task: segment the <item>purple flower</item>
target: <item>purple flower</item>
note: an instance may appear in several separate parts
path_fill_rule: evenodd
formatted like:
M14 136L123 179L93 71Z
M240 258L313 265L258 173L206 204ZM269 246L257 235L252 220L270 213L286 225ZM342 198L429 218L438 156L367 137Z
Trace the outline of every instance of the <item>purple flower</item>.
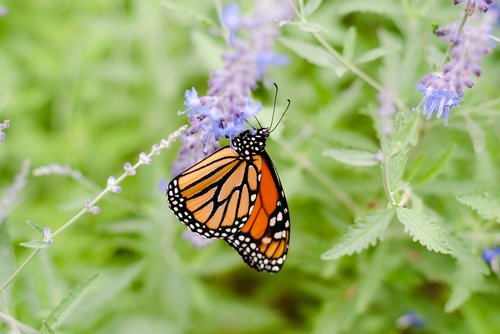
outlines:
M410 310L406 312L399 318L398 319L396 323L397 327L401 329L404 329L412 327L417 328L422 328L425 326L425 322L418 314L413 311Z
M6 6L2 5L0 5L0 17L8 15L8 8Z
M43 236L44 242L50 245L53 243L52 233L50 227L45 227L43 230Z
M241 15L239 5L232 3L225 6L222 16L221 21L222 24L229 29L229 34L228 41L229 45L232 45L236 36L238 30L240 26L241 19Z
M490 33L497 16L493 10L481 16L480 20L476 17L468 19L460 31L458 22L436 30L436 34L452 45L450 54L451 60L445 64L441 72L430 73L421 78L416 87L425 95L420 103L414 110L421 110L429 118L435 114L438 118L443 116L445 125L448 125L448 118L451 109L461 103L464 87L470 88L474 87L473 76L479 77L481 73L480 64L485 55L489 53L494 45L491 40Z
M492 0L467 0L467 9L468 15L472 15L476 7L481 11L484 12L488 11L489 7L494 1ZM455 5L463 2L463 0L454 0Z
M500 255L500 247L496 247L494 248L487 248L483 250L483 255L482 253L483 258L491 267L494 272L499 272L499 263L498 259Z
M419 104L414 110L419 110L420 108L428 120L435 114L438 119L443 115L444 125L448 125L449 112L451 108L460 104L462 100L463 93L455 94L446 88L440 88L444 82L443 77L439 74L433 73L425 77L417 84L417 88L425 95ZM430 83L427 87L423 82L428 82L424 79L431 79Z
M177 159L173 166L172 175L177 175L187 168L219 149L219 138L226 137L232 139L245 130L246 123L261 110L261 105L252 99L251 91L257 88L257 82L262 80L266 68L272 65L285 65L288 61L284 56L273 53L274 41L279 34L280 27L277 23L290 19L293 13L290 4L287 0L259 0L254 3L254 13L246 15L242 14L237 4L230 4L225 7L221 19L221 24L229 30L229 50L222 55L224 68L211 72L209 82L209 88L206 96L200 96L194 87L185 92L185 104L188 109L180 114L186 113L189 119L190 127L181 138L183 143ZM236 33L244 30L243 37Z
M10 120L5 120L4 122L0 123L0 143L3 143L5 139L5 132L4 134L3 130L8 128L10 125Z

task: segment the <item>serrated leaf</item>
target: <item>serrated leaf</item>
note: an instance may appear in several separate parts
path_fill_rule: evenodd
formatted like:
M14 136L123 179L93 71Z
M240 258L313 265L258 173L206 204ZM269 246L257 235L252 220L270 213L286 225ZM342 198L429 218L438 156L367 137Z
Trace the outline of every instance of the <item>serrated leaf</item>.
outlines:
M101 274L97 273L88 278L83 280L64 297L61 301L52 311L49 315L46 320L47 324L54 328L58 328L67 318L71 313L74 308L88 291L90 287Z
M453 253L447 240L444 236L444 231L436 221L436 218L427 215L410 209L398 207L396 208L396 212L398 219L405 227L404 232L412 236L414 241L417 241L428 249L439 253L448 254Z
M397 146L405 148L409 145L415 145L418 141L418 134L421 117L419 117L418 113L412 113L406 114L403 112L398 112L394 117L393 123L394 131L393 135L390 137L391 147Z
M309 0L305 6L304 10L306 15L307 16L308 16L314 13L319 7L323 1L324 0Z
M469 207L478 213L482 217L487 220L494 220L500 224L500 195L498 191L494 192L482 190L475 190L475 191L464 193L457 196L457 200L461 203Z
M394 215L394 209L387 209L385 210L366 215L364 219L356 222L333 248L321 255L321 258L325 260L334 260L346 255L351 255L354 253L358 253L370 246L375 245L379 240L383 240L383 235L392 219Z
M28 248L39 249L48 248L50 245L44 241L38 240L34 240L36 241L23 242L19 244L22 246Z
M480 287L484 280L484 276L488 274L489 271L481 257L472 254L464 242L456 238L451 237L449 239L454 255L457 259L457 268L451 294L445 306L445 312L451 312L455 310L468 300L472 293Z
M389 169L390 167L389 175L389 180L390 188L392 192L397 192L403 189L405 184L406 184L403 180L403 176L407 160L407 153L408 149L401 149L398 153L392 156L389 160Z
M323 155L333 158L335 160L349 165L361 167L372 166L379 164L375 159L375 154L369 152L357 150L351 150L343 149L345 150L335 149L328 149L323 152Z
M44 320L42 324L41 331L40 329L40 334L56 334L55 332L48 323Z
M332 55L322 48L308 42L296 39L282 37L279 40L280 42L298 55L306 60L311 63L325 68L333 69L337 72L345 69L345 67L336 60Z
M31 220L27 220L26 222L30 228L31 227L34 230L41 234L42 235L44 235L44 231L43 228Z

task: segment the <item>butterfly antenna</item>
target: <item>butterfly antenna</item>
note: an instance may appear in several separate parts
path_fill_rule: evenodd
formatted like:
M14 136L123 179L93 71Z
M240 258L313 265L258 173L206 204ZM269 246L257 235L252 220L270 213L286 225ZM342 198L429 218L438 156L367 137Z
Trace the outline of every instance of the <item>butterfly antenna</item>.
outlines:
M270 128L272 127L274 119L276 104L278 92L278 87L276 83L274 81L273 84L275 87L275 95L273 105L273 109L271 123L269 127Z
M260 122L256 116L254 116L254 117L258 124L261 129L262 127L262 126ZM255 129L251 123L247 121L247 123L249 123L251 127Z
M274 128L271 129L270 132L274 131L278 126L281 122L282 120L289 108L291 103L290 99L287 99L287 103L288 103L286 108L281 116L278 121Z

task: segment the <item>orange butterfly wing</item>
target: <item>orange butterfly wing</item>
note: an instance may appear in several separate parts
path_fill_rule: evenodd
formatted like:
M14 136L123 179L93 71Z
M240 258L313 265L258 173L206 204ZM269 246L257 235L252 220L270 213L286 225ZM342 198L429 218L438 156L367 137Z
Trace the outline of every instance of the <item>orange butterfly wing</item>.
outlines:
M261 177L258 195L254 205L253 211L241 230L230 236L224 239L234 248L235 248L249 266L259 271L274 272L278 272L281 268L286 258L288 248L290 233L290 222L288 208L286 200L277 172L270 158L264 150L261 154L262 159L261 172Z
M203 235L207 238L226 237L233 234L242 229L251 214L257 199L261 166L262 160L260 155L254 155L251 160L242 159L238 153L229 147L225 147L214 153L177 176L168 184L167 195L169 206L179 220L188 226L192 231Z

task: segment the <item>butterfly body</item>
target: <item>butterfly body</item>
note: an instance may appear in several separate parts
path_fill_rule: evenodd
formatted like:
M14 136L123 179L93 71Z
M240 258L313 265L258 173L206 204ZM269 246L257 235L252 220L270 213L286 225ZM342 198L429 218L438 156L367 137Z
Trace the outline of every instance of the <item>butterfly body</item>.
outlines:
M265 150L266 141L270 132L269 127L245 131L232 140L231 146L222 148L177 176L170 183L167 189L167 196L170 208L181 222L193 231L209 238L222 238L230 245L237 250L247 264L258 271L276 272L280 270L286 257L289 238L289 215L286 199L276 170L269 156Z

